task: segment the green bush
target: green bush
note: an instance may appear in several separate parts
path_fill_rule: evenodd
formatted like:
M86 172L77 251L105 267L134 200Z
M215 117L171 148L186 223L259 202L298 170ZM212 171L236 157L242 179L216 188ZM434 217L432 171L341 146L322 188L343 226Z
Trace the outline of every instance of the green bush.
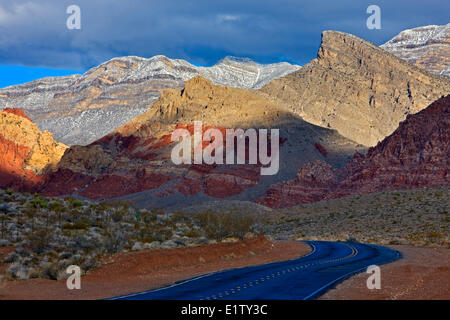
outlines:
M72 203L72 207L74 208L78 208L83 206L84 202L83 204L83 201L79 200L74 200Z
M48 208L48 202L44 200L39 198L40 197L35 197L34 199L30 201L30 205L34 208Z

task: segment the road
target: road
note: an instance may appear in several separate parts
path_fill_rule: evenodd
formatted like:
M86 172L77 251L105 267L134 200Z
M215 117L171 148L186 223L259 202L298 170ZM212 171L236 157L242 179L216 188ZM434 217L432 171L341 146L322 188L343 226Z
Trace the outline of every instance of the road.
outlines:
M400 253L385 247L358 243L342 242L306 241L312 248L312 253L297 259L256 266L233 269L210 274L181 282L168 287L121 297L114 299L139 300L209 300L222 299L245 300L251 299L262 300L282 299L291 300L305 300L317 298L336 284L354 274L365 271L369 265L379 265L394 261L402 257Z

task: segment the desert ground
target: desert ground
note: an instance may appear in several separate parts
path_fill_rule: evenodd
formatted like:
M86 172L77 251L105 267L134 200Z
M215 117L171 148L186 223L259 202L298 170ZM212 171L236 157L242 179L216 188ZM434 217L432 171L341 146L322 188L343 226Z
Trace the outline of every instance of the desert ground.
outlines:
M401 252L404 258L392 263L381 266L381 289L375 289L369 290L366 285L366 281L370 274L361 273L343 282L323 295L320 299L325 300L415 300L446 300L450 299L450 249L444 248L423 248L395 245L390 247Z
M153 289L169 285L178 281L221 270L256 265L297 258L310 252L309 246L301 242L296 241L272 242L260 236L255 238L231 243L222 243L183 248L138 251L134 252L123 252L106 257L103 264L97 269L88 272L86 276L81 278L81 290L67 290L66 280L33 279L25 280L17 280L4 282L0 290L0 300L29 299L61 300L68 299L104 299ZM7 248L0 248L6 253Z

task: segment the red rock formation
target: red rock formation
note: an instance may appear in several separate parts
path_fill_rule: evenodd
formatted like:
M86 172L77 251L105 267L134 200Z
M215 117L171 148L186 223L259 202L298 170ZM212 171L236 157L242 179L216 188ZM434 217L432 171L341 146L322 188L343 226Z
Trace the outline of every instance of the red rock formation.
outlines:
M172 188L158 193L159 198L178 192L185 195L192 195L201 193L218 198L224 198L241 193L246 188L253 186L258 183L260 172L259 165L236 165L226 170L221 165L199 165L195 164L182 166L173 165L168 161L174 142L171 142L171 134L164 131L153 137L140 138L136 133L128 136L116 132L104 137L87 147L74 146L69 149L60 163L58 171L50 175L40 191L52 196L76 193L91 199L104 199L118 197L147 190L157 189L174 179L179 180ZM184 128L193 134L193 125L178 124L167 128L179 129ZM202 149L209 145L212 141L203 141ZM226 128L215 128L220 130L225 135ZM213 127L205 126L203 132Z
M83 174L67 169L58 169L57 171L51 174L47 175L45 180L41 186L39 187L40 191L44 193L49 196L57 196L76 193L77 192L88 185L94 178L88 175Z
M36 124L32 123L22 110L7 108L0 112L0 188L13 188L17 190L35 190L46 178L46 174L52 171L52 169L62 156L66 147L64 145L56 143L50 133L39 131Z
M338 181L338 173L328 164L320 160L316 160L307 164L298 170L296 179L290 180L286 182L282 182L272 185L263 197L257 200L256 202L275 208L287 207L303 203L308 203L322 200L336 185Z
M340 186L345 189L357 189L364 193L396 188L404 188L421 187L433 185L445 185L449 183L448 169L450 162L450 95L438 100L422 111L414 115L409 115L406 120L402 122L397 130L390 136L374 147L369 149L366 156L362 158L355 159L356 164L353 163L347 167L348 175L341 181Z
M5 139L1 133L0 135L0 187L2 188L9 187L18 190L30 190L34 184L39 182L39 178L30 170L25 170L25 162L30 151L28 147L16 144L13 141Z
M257 202L276 208L285 207L327 199L336 198L356 193L370 193L380 191L446 185L450 184L449 168L450 164L450 94L434 102L427 108L414 115L409 115L390 136L386 138L374 147L370 148L365 156L356 153L343 169L333 169L327 164L321 161L316 161L302 167L298 172L297 179L272 185L270 189Z
M27 117L24 111L18 108L5 108L1 111L17 115L29 120L29 121L33 121L28 117Z

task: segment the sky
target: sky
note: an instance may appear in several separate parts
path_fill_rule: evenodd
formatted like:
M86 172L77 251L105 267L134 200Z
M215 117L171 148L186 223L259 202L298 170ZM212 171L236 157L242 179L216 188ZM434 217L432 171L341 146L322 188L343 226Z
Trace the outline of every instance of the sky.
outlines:
M160 54L173 58L185 59L194 64L208 66L212 65L225 56L248 57L260 63L269 63L283 61L304 65L316 56L322 30L336 30L351 33L379 45L387 41L405 29L432 24L442 25L449 23L450 1L442 0L389 0L383 1L343 0L127 0L0 0L0 87L22 83L44 77L80 73L114 57L130 55L149 57ZM365 12L369 5L378 5L381 10L381 29L368 30L366 20L371 15ZM66 11L70 5L78 5L81 13L81 29L68 29L66 22L70 15Z

